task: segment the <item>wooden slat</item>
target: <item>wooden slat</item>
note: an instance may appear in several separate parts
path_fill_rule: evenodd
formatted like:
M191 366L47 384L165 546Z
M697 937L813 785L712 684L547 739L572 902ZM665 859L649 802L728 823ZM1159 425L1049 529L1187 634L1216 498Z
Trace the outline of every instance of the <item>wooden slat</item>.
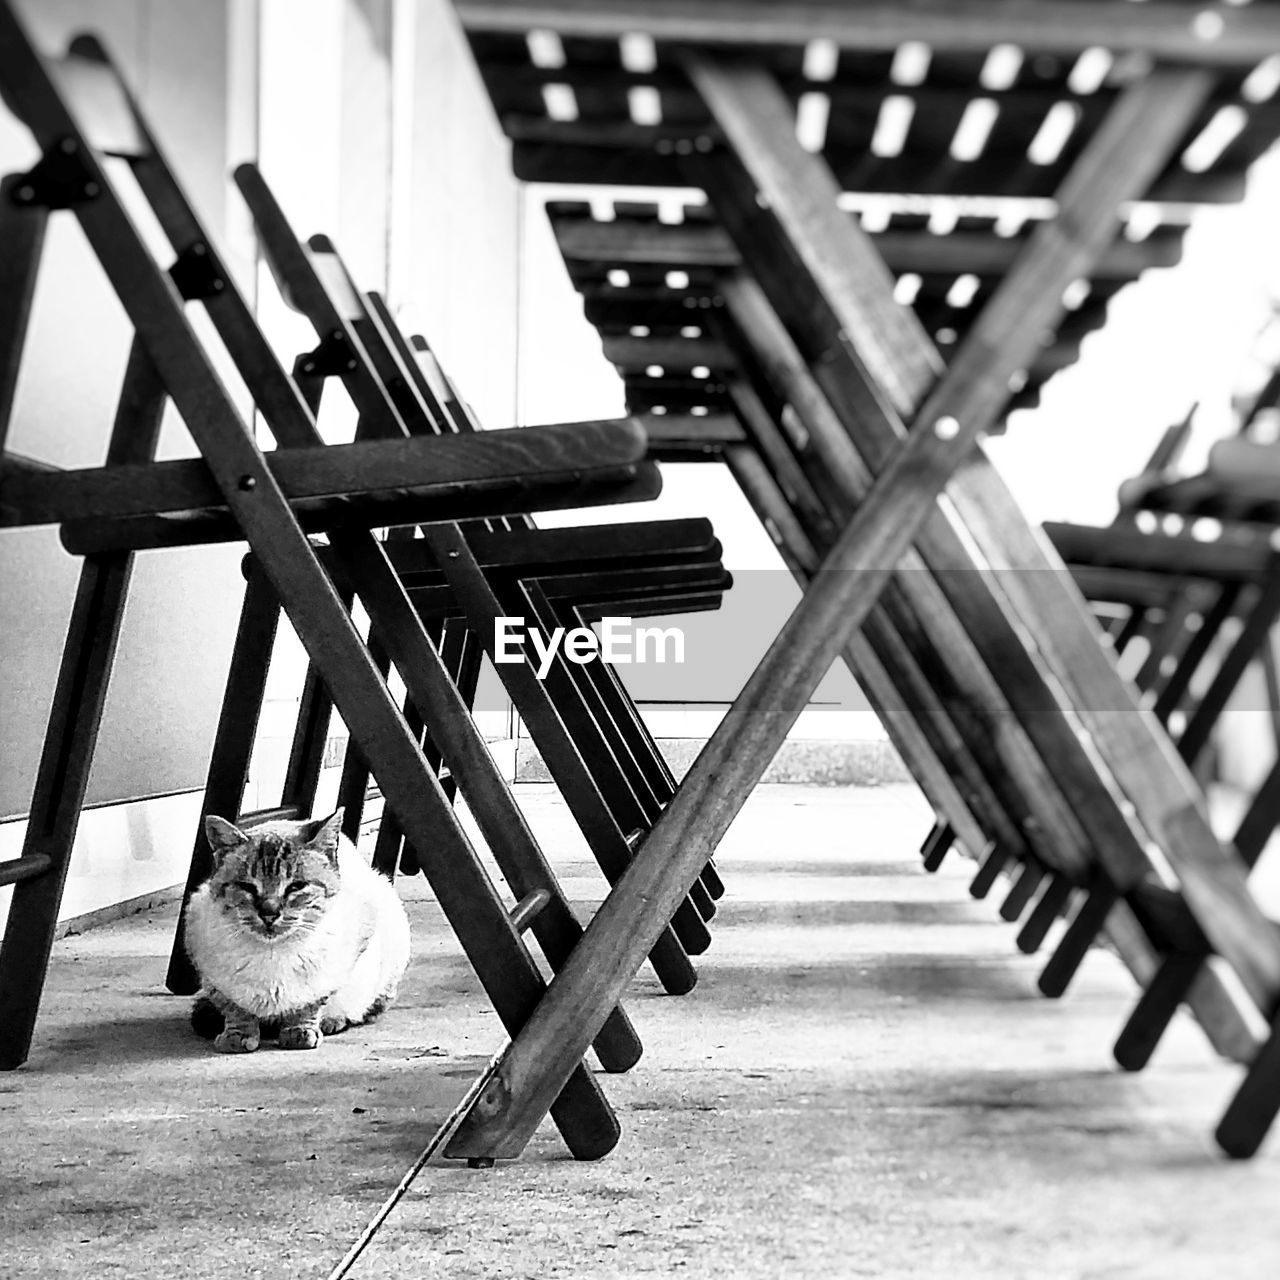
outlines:
M693 266L728 268L740 265L740 258L730 238L719 225L694 222L675 224L560 218L550 218L560 252L570 262L602 262L610 265L657 264L670 268ZM1009 270L1024 238L954 230L945 235L891 230L871 234L877 250L891 271L924 274L999 276ZM1099 257L1093 272L1094 277L1128 280L1151 268L1173 266L1182 254L1179 239L1155 235L1137 243L1120 238Z
M996 44L1009 43L1040 52L1078 53L1091 46L1146 52L1156 57L1194 62L1249 65L1280 49L1280 16L1267 5L1215 9L1222 19L1221 29L1209 39L1196 35L1193 6L1158 0L1136 5L1106 0L1042 0L1014 5L996 0L914 0L910 5L887 0L861 0L856 6L836 0L811 0L783 7L760 0L455 0L459 15L468 32L522 34L532 28L548 28L563 35L613 40L632 32L645 32L658 39L682 43L754 46L792 45L825 38L853 51L892 50L904 42L918 41L953 52L986 52Z
M421 491L386 492L348 505L339 500L320 499L315 510L295 506L300 526L308 533L331 532L340 529L410 525L422 522L425 516L440 520L471 519L519 513L651 500L661 492L661 476L656 466L646 461L609 478L609 473L565 478L553 487L545 479L533 492L522 483L473 491L457 486L425 502ZM99 551L184 546L243 540L243 531L229 512L212 511L190 515L121 518L108 520L68 522L61 527L61 542L71 554L89 554Z
M638 566L651 562L666 564L676 558L694 556L708 563L719 558L722 550L708 519L700 518L556 528L519 530L519 537L512 537L509 530L467 529L467 542L479 565L486 570L501 568L550 572L576 572L608 564L612 567ZM441 571L434 552L426 540L414 539L388 545L388 554L401 579L410 585L438 576Z
M514 142L512 165L515 176L526 182L616 186L630 184L653 186L688 186L679 176L679 149L669 147L665 154L655 131L634 126L607 124L596 128L602 145L574 145L560 141ZM1026 166L1036 179L1034 185L1012 181L1008 167L954 166L937 154L916 155L906 150L901 156L880 160L862 155L857 162L837 160L835 171L845 190L894 195L906 192L923 196L993 196L1050 197L1065 165ZM1196 174L1172 167L1167 174L1151 184L1144 196L1153 202L1170 204L1235 202L1245 197L1244 171L1233 169ZM630 131L645 133L632 149L618 145L618 134ZM560 130L538 122L541 133L558 134Z
M1132 528L1095 527L1059 522L1046 522L1042 529L1063 558L1074 566L1085 564L1098 567L1114 566L1134 571L1184 578L1202 577L1217 581L1258 581L1270 570L1272 553L1267 546L1255 543L1220 540L1208 542L1156 533L1144 533Z
M716 450L721 446L743 442L742 429L729 414L708 414L699 416L679 414L645 415L640 417L648 441L650 454L679 445L690 449L701 448Z
M689 73L753 179L767 207L782 221L793 249L809 273L825 289L837 281L841 300L857 298L860 304L841 308L846 324L839 341L854 352L876 378L879 394L889 396L894 405L915 408L921 387L933 386L945 366L937 353L921 335L912 313L893 300L894 277L861 231L838 210L839 190L828 169L795 145L793 111L768 73L748 63L725 64L701 58L689 62ZM833 247L856 247L857 253L830 257ZM1019 347L1030 345L1024 330Z
M713 340L705 338L694 339L677 337L639 337L628 335L604 335L603 348L605 358L615 365L634 370L644 370L650 366L684 369L705 365L715 372L722 372L732 366L732 358L727 349Z
M324 504L356 507L364 497L374 504L416 494L425 501L447 494L449 486L467 484L528 485L532 507L539 475L553 485L579 473L627 467L644 459L647 443L642 427L630 418L439 437L372 440L305 450L276 450L265 455L266 465L288 499L319 512ZM206 460L193 459L68 471L22 471L0 479L0 527L171 513L194 513L226 508Z

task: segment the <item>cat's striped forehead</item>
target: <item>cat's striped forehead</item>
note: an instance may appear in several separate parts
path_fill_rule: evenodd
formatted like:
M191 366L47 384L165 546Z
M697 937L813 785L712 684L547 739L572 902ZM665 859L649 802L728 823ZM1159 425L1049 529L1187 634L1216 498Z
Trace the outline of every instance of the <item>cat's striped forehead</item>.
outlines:
M304 863L315 858L314 852L306 849L285 835L271 831L254 834L245 851L245 866L246 870L265 879L279 879L290 875Z

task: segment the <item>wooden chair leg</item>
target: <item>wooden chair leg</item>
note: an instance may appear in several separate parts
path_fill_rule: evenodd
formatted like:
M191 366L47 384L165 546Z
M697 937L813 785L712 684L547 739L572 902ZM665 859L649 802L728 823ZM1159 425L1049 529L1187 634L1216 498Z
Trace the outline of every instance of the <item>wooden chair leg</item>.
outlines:
M21 857L10 872L16 880L0 952L0 1067L9 1071L21 1065L28 1056L99 725L132 565L129 553L111 553L84 561L51 714Z
M1090 888L1040 976L1038 984L1041 993L1053 999L1065 994L1071 980L1106 924L1107 917L1119 898L1114 886L1105 881Z
M504 668L502 675L531 733L541 742L543 755L556 780L576 774L575 758L582 760L589 771L593 788L598 788L612 820L626 836L649 831L658 805L650 792L640 797L633 788L641 781L614 754L616 743L604 734L592 715L568 663L553 664L544 681L531 679L528 670L518 663ZM712 941L704 917L691 893L690 900L680 905L672 917L671 930L688 955L703 954ZM542 607L546 600L525 581L512 599L523 602L508 608L538 622L546 635L549 622ZM575 750L571 756L565 749L565 742L553 727L556 722L562 723Z
M1021 916L1045 877L1044 868L1029 862L1023 866L1001 906L999 913L1001 918L1009 922L1014 922Z
M1114 1048L1115 1061L1126 1071L1138 1071L1147 1064L1159 1040L1186 996L1190 986L1203 964L1204 956L1173 953L1167 957L1131 1013Z
M29 1053L70 860L83 806L133 566L132 553L114 552L86 558L82 565L21 853L6 873L14 888L0 950L0 1070L20 1067ZM144 461L153 457L166 399L165 391L144 348L136 340L131 349L108 452L109 463Z
M976 763L986 776L966 775L969 786L996 799L992 812L998 820L1005 809L1013 822L1004 828L988 826L988 833L1013 857L1031 837L1046 861L1083 873L1088 847L1077 813L1104 827L1110 844L1132 838L1121 818L1093 795L1088 798L1057 789L1090 776L1079 742L1065 724L1055 739L1059 760L1052 770L1040 764L1046 738L1044 724L1061 713L1008 617L974 596L972 565L965 572L958 545L943 546L932 538L936 583L918 558L902 575L902 591L887 593L884 611L927 677L916 701L923 705L939 696L961 732L955 736L952 767L971 770ZM722 285L727 309L756 363L777 375L791 402L803 406L812 451L829 478L838 477L843 488L839 501L850 508L869 479L869 471L846 435L833 408L759 285L735 277ZM717 169L710 184L719 206L732 207L736 219L745 200L741 182ZM1041 729L1038 743L1018 741L1019 723ZM957 684L957 654L965 656L965 685ZM867 635L873 638L885 625L879 616L868 624ZM1061 767L1063 753L1071 754L1074 770ZM945 625L946 643L933 637ZM889 641L895 654L905 646ZM1092 784L1106 796L1096 776ZM899 682L907 673L894 671Z
M878 718L888 728L911 773L931 802L956 828L958 837L975 852L988 844L987 837L956 782L955 776L935 749L917 715L864 635L854 639L841 655L845 665L862 686ZM810 535L788 504L785 495L756 452L746 445L726 449L724 463L765 529L771 533L785 564L802 590L806 589L820 559Z
M318 673L312 665L308 664L295 723L295 728L282 791L282 803L294 806L301 816L309 815L312 811L319 782L333 709L332 701Z
M1146 1065L1160 1038L1182 1002L1188 999L1197 978L1202 972L1206 956L1174 952L1165 958L1129 1017L1115 1047L1116 1061L1128 1071L1138 1071ZM1280 764L1278 760L1256 794L1236 833L1234 845L1245 867L1253 868L1280 819Z
M1187 592L1167 606L1164 616L1149 638L1149 650L1133 680L1136 689L1145 691L1159 685L1166 660L1176 656L1177 646L1186 633L1187 620L1190 615L1198 611L1200 603L1196 592Z
M900 684L909 673L897 671L899 652L913 669L909 677L919 692L912 700L931 707L937 730L952 739L952 767L965 770L967 785L995 798L1012 820L1011 831L989 830L991 836L1015 851L1034 828L1038 850L1049 861L1080 869L1087 845L1075 814L1083 806L1069 804L1057 794L1057 773L1044 768L1032 742L1024 740L1007 689L1024 692L1038 678L1020 640L1004 619L997 634L994 617L977 610L957 586L973 576L952 562L933 575L913 553L866 631ZM753 387L763 382L750 415L742 418L744 428L761 449L772 436L771 457L785 446L781 426L771 422L761 400L767 390L798 407L809 437L802 473L824 492L834 512L851 512L872 480L870 472L763 289L755 281L736 274L720 282L730 320L721 324L743 354L744 370ZM737 179L717 169L710 177L711 190L721 205L740 204L748 196ZM992 646L998 634L1001 647L991 657L978 646Z
M1238 635L1178 741L1179 752L1189 763L1194 763L1208 745L1210 735L1246 668L1266 642L1280 612L1280 572L1273 574L1270 580L1261 590Z
M970 895L976 899L985 898L995 884L1001 871L1005 869L1011 859L1011 854L1007 847L993 844L982 859L981 864L969 887Z
M469 631L455 619L448 619L438 627L428 629L428 636L439 651L442 665L448 673L463 703L471 710L475 685L465 681ZM406 718L412 730L421 735L424 755L428 765L440 777L442 791L452 804L457 794L456 780L445 764L445 755L430 732L427 719L408 698L406 708ZM421 860L411 842L406 839L402 842L399 854L400 872L407 875L417 874L421 867Z
M1064 876L1054 876L1018 935L1017 946L1023 953L1032 954L1040 948L1053 924L1067 909L1075 886Z
M240 814L265 691L266 681L280 614L277 599L253 562L249 561L247 583L210 761L201 813L233 818ZM195 890L208 878L214 868L202 821L199 822L166 977L166 987L176 995L193 994L200 982L186 951L184 939L185 908Z
M893 737L918 783L965 836L966 843L976 852L992 847L989 835L996 837L1002 850L997 860L988 859L988 874L993 878L1006 859L1026 851L1022 831L1003 811L1001 803L966 748L966 744L884 610L878 610L846 650L845 659ZM818 554L798 512L793 512L762 461L748 447L740 446L726 452L725 462L767 529L772 529L784 557L802 587L808 585ZM814 403L814 389L799 381L792 391L798 400ZM758 434L773 430L761 406L754 429ZM785 346L785 334L773 334Z
M954 841L954 832L949 823L944 820L938 820L935 824L926 839L921 850L923 868L929 872L936 872L941 866Z
M1160 723L1168 723L1172 714L1180 705L1196 672L1207 655L1224 624L1234 613L1240 592L1240 583L1225 583L1213 604L1205 614L1199 629L1189 642L1175 670L1159 690L1153 711Z
M1248 1159L1256 1153L1280 1110L1280 1013L1272 1022L1270 1032L1261 1049L1247 1071L1243 1082L1232 1099L1215 1131L1215 1137L1222 1150L1233 1159Z
M447 650L446 660L462 700L474 713L476 696L482 669L483 650L463 619L447 620L444 639ZM452 801L457 795L457 780L450 774L442 780L442 788ZM443 765L443 754L428 735L428 759Z
M542 681L543 688L572 737L588 760L592 775L621 826L626 829L649 825L657 802L648 787L617 754L623 747L607 725L601 725L588 705L576 669L571 672L569 663L552 663ZM521 580L499 596L512 612L525 616L526 624L536 623L546 636L557 622L536 582Z

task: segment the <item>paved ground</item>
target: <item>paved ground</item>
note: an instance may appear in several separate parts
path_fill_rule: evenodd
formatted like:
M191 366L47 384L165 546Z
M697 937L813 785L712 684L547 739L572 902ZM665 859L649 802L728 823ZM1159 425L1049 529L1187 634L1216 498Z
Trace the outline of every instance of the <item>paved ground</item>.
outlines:
M717 858L729 887L695 993L671 1000L643 973L627 1003L647 1050L634 1072L603 1082L625 1128L620 1147L599 1164L574 1164L548 1125L519 1162L482 1172L437 1162L428 1166L350 1273L359 1280L388 1276L507 1277L998 1277L1002 1280L1258 1278L1280 1274L1280 1137L1252 1164L1230 1165L1215 1155L1209 1133L1239 1071L1216 1061L1191 1023L1178 1024L1143 1077L1114 1071L1108 1049L1135 993L1111 956L1095 954L1068 999L1055 1005L1034 995L1035 962L1019 955L992 905L969 901L963 865L926 877L915 854L929 817L911 788L833 789L787 786L761 789ZM328 1042L315 1054L214 1055L185 1028L185 1005L161 989L172 911L134 918L58 943L36 1049L26 1069L0 1079L0 1276L327 1277L502 1038L468 969L418 882L408 882L416 954L403 1001L378 1025ZM524 786L521 799L574 898L598 897L601 882L551 788Z

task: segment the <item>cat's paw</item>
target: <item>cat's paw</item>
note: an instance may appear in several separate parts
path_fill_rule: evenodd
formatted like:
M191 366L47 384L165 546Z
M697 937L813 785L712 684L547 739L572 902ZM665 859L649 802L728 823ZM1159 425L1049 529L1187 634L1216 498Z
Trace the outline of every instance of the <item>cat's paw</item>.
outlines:
M323 1037L321 1027L311 1026L285 1026L280 1029L278 1040L279 1048L294 1050L303 1050L314 1049L318 1047Z
M355 1024L344 1016L325 1015L320 1021L320 1028L324 1036L330 1036L340 1034Z
M224 1053L250 1053L256 1051L260 1044L260 1035L255 1031L249 1032L239 1028L232 1028L223 1031L217 1035L214 1041L214 1048L218 1051Z

